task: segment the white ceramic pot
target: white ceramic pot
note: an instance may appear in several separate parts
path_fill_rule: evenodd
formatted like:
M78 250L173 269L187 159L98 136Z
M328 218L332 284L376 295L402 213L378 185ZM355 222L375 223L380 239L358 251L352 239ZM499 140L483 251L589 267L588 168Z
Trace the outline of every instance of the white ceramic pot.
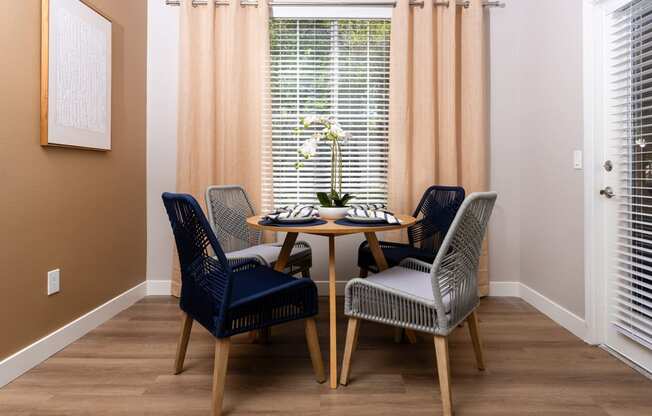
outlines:
M348 207L327 207L319 206L318 209L319 216L323 219L332 220L340 219L346 216L349 209Z

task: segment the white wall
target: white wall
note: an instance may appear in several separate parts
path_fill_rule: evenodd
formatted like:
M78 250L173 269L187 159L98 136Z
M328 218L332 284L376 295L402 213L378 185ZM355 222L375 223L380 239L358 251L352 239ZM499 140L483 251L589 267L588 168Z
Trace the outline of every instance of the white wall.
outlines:
M166 6L164 0L148 0L148 14L147 125L147 280L170 280L172 263L173 243L170 227L161 199L161 194L166 191L175 191L176 185L177 96L178 66L178 8Z
M490 75L490 189L498 192L498 198L493 212L489 230L489 268L491 281L519 282L521 249L520 234L521 211L520 207L521 195L521 131L518 113L521 107L521 92L518 83L521 69L519 63L522 47L519 34L525 29L526 21L519 20L511 1L509 6L503 9L494 9L490 11L489 25Z
M490 276L492 281L521 282L578 315L584 316L582 217L582 172L572 169L572 150L581 148L582 137L581 78L581 0L514 0L504 9L491 9L490 43L491 55L491 102L490 185L500 194L490 228ZM173 248L169 227L160 202L160 192L175 189L178 20L178 8L165 6L163 0L149 0L148 113L148 263L147 274L149 279L169 279ZM358 274L355 265L357 247L363 236L339 237L336 242L338 274L341 281ZM327 238L301 235L313 245L314 257L313 277L318 281L326 281Z
M573 150L582 149L583 133L582 100L582 2L578 0L520 0L508 2L507 8L491 10L491 185L500 195L491 235L491 272L494 280L517 280L579 316L584 317L583 224L583 170L573 170Z

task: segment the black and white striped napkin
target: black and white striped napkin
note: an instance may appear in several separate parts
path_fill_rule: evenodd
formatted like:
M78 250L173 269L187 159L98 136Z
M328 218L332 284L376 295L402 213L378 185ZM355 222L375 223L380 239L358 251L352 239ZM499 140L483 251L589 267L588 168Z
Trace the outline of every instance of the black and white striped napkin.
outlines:
M347 212L348 215L354 217L375 218L384 220L389 224L399 224L400 222L391 212L387 210L383 204L352 204L350 209Z
M318 210L314 206L310 205L300 204L292 206L287 206L281 207L270 213L266 215L263 219L275 221L286 219L312 218L316 218L318 214Z

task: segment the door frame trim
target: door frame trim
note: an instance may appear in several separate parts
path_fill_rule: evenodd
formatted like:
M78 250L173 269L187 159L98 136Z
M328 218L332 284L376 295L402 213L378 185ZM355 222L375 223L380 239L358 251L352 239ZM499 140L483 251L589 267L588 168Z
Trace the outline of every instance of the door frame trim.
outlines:
M628 3L633 0L583 0L583 73L584 159L584 265L585 291L585 319L587 327L586 342L594 345L605 344L606 340L605 330L607 317L607 277L604 272L607 266L607 261L602 255L607 244L602 222L605 214L604 203L598 193L604 183L603 171L598 164L604 159L605 134L608 130L609 118L606 90L608 79L607 67L610 63L605 55L606 15L611 11Z
M595 167L599 156L595 153L602 148L601 112L595 111L602 106L602 88L598 80L601 76L600 65L601 59L595 54L600 52L595 43L601 43L603 26L602 20L598 18L602 11L601 5L592 0L584 0L583 5L583 95L584 137L583 141L584 151L584 264L585 296L585 320L587 328L585 341L591 344L601 344L604 340L604 335L601 330L601 323L604 318L599 316L600 306L604 305L604 294L600 288L600 283L604 282L601 268L596 266L596 260L600 258L598 250L598 238L602 241L598 220L601 216L595 210L600 210L595 191L597 188Z

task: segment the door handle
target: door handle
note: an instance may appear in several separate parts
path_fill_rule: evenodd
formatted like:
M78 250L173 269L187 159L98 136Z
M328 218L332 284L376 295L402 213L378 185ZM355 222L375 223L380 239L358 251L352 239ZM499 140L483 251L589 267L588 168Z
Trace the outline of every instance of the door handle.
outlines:
M611 189L610 185L599 191L600 195L604 196L609 199L614 197L615 195L612 188Z

